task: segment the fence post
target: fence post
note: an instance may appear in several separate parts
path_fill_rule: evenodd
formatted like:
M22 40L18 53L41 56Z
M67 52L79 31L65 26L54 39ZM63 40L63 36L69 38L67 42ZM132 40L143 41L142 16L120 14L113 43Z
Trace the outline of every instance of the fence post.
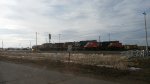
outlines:
M69 51L69 56L68 63L70 63L70 53Z
M69 56L68 63L70 63L70 54L72 50L72 45L68 45L68 50L67 51L69 52Z

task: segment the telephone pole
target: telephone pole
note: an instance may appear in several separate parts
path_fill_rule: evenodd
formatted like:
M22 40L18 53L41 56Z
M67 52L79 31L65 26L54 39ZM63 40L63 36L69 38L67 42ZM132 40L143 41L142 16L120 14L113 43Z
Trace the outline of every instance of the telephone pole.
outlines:
M110 32L109 34L109 43L110 41Z
M3 49L3 39L2 41L2 51Z
M61 34L59 34L59 42L60 44L60 40Z
M37 45L37 31L36 33L36 47Z
M99 44L100 42L100 35L99 37Z
M61 34L59 34L59 50L61 50L60 39Z
M39 50L38 49L37 44L37 31L36 34L36 46L35 51Z
M49 44L51 41L51 34L49 34Z
M31 40L30 43L30 49L32 49L31 46Z
M100 49L101 43L100 44L101 39L100 41L100 35L99 37L99 41L98 45Z
M146 56L148 56L148 44L147 31L147 27L146 16L146 12L144 12L143 15L144 15L145 25L145 30L146 38L145 36L146 40Z

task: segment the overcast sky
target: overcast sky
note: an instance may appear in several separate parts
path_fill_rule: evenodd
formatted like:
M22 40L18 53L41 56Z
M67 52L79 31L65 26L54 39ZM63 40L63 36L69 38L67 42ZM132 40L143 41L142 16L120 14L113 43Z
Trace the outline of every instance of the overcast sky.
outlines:
M58 42L59 36L60 33L60 41L63 42L69 41L92 40L98 40L98 37L101 36L101 41L108 41L109 39L109 32L110 34L110 39L113 40L118 40L124 44L132 44L145 45L145 39L144 20L144 16L142 13L145 11L147 14L147 22L149 45L150 43L150 0L0 0L0 41L4 41L4 47L28 47L30 44L30 40L32 45L35 45L35 32L38 32L38 44L42 44L43 43L48 42L48 34L51 33L52 37L51 42Z

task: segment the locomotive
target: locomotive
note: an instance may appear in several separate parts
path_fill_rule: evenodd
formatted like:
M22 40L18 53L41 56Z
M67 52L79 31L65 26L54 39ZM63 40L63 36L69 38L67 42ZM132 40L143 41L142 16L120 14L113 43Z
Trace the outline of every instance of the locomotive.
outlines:
M49 50L54 51L52 50L56 51L58 50L62 51L66 51L69 45L73 46L72 47L72 50L75 51L81 50L79 51L86 50L92 50L90 51L94 50L92 51L103 50L122 50L124 48L122 44L123 43L121 43L118 41L111 41L97 42L97 40L85 40L87 41L72 42L58 43L45 43L41 45L31 47L33 48L31 49L35 49L33 50L37 49L41 51L51 51Z

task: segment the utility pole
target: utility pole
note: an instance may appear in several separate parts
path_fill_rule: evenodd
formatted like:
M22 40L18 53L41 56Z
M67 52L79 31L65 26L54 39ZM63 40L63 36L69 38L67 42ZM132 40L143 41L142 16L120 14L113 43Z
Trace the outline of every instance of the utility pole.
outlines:
M3 39L2 41L2 51L3 49Z
M100 35L99 37L99 44L100 42Z
M37 46L37 31L36 34L36 47L35 51L37 51L38 47Z
M109 43L110 41L110 32L109 34Z
M30 45L29 50L31 53L32 51L31 40L30 42L29 40L30 43L29 47Z
M31 48L31 40L30 42L30 50Z
M37 45L37 31L36 33L36 47Z
M49 34L49 44L51 39L51 34Z
M100 35L99 38L99 49L101 45L100 40Z
M60 38L61 34L59 34L59 44L60 42Z
M59 50L61 50L60 42L60 38L61 34L59 34Z
M146 12L143 13L145 22L145 28L146 40L146 56L148 56L148 44L147 31L147 27L146 16Z

